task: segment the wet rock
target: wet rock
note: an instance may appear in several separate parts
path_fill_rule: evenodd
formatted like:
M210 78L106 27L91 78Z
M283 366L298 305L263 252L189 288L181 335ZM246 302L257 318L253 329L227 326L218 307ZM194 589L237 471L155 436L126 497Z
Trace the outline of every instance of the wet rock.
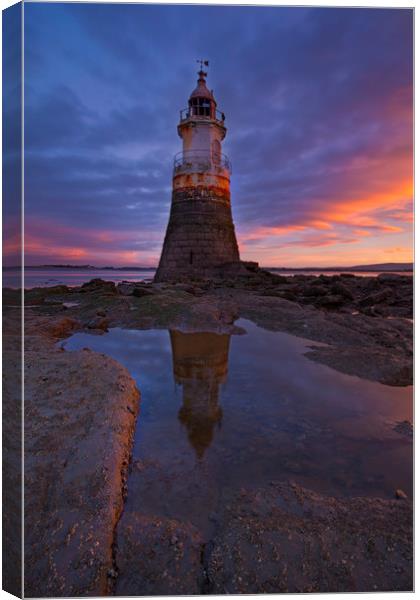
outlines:
M321 285L317 284L316 282L312 282L311 284L302 288L301 292L303 296L316 297L322 296L326 296L329 292L328 287Z
M201 558L203 540L196 529L188 523L182 523L176 520L159 517L149 517L143 516L137 512L124 512L118 530L116 559L119 575L116 583L115 594L119 596L158 595L185 595L200 594L203 577Z
M406 353L396 353L377 346L368 346L363 348L356 346L339 345L331 347L318 347L304 354L309 358L320 362L340 371L392 386L402 386L411 385L413 378L413 371L412 358Z
M152 288L144 286L136 286L132 291L132 295L136 297L154 296L156 292L152 289Z
M42 288L37 288L41 290L42 290L45 296L56 295L64 295L69 293L73 290L67 286L65 285L56 285L58 286L54 286Z
M394 273L382 273L378 275L378 280L382 283L400 284L404 283L410 279L411 275L410 274L404 275L402 275Z
M378 306L368 306L366 307L361 307L360 309L360 313L371 317L377 317L382 316L382 314Z
M271 287L264 289L261 293L262 296L284 297L285 291L276 287Z
M122 282L117 285L117 290L119 294L124 296L128 296L132 295L133 289L135 288L135 284L128 282Z
M251 272L257 272L260 270L259 267L259 263L254 261L241 261L241 265L247 270Z
M48 297L44 299L44 304L55 306L64 304L60 301L62 300L54 297L53 297Z
M80 322L75 319L66 317L54 322L49 329L49 333L55 338L65 338L73 332L81 328Z
M320 274L316 279L320 284L329 285L332 283L331 277L323 274Z
M191 293L195 296L202 296L205 294L205 290L200 287L194 287L190 293Z
M394 299L394 293L392 289L387 287L375 293L367 296L363 298L359 301L359 305L362 307L366 306L370 306L381 303L390 301L390 300Z
M192 285L188 285L182 284L183 285L178 285L176 286L177 288L194 296L201 296L206 292L201 287Z
M219 314L219 321L224 324L229 325L234 324L235 320L239 318L239 313L238 306L232 302L232 304L224 303L221 307Z
M333 294L329 294L320 298L316 302L316 306L323 308L336 308L340 307L344 305L346 301L344 297L338 294L334 295Z
M411 303L407 306L393 306L387 307L387 317L388 315L394 318L398 318L413 319L413 308Z
M87 292L92 293L99 293L109 295L116 295L118 292L115 283L111 281L106 281L99 278L95 278L83 284L80 289L80 292L85 293Z
M290 290L287 289L278 293L279 296L287 300L292 302L296 302L298 298L296 293Z
M60 304L62 301L62 296L65 296L71 293L71 289L63 285L58 286L35 288L25 290L24 299L26 306L41 305L49 305ZM16 304L20 304L20 290L17 291ZM6 297L7 300L8 293Z
M353 294L348 287L342 283L338 282L335 282L331 287L331 293L336 295L340 295L341 296L347 300L352 301L354 300L354 296Z
M324 496L303 488L296 484L272 482L267 488L242 491L226 508L221 526L213 542L207 566L210 593L253 594L290 592L357 592L379 590L412 591L412 507L410 503L370 498L357 498L342 500ZM384 537L389 541L384 548Z
M275 274L271 274L271 279L272 283L279 285L286 285L290 282L290 278L286 276L282 275Z
M387 317L391 314L391 310L390 307L381 305L373 305L375 306L364 308L366 309L361 309L361 312L368 315L372 316L376 316Z
M123 505L122 489L124 484L131 447L140 394L126 369L113 360L93 352L61 352L55 348L54 341L38 335L35 348L25 352L25 591L29 597L60 597L103 596L109 593L109 575L113 569L113 550L114 530ZM126 411L125 406L130 406L133 413ZM120 383L124 383L124 390L120 389Z
M96 329L104 331L107 331L109 326L109 319L101 317L97 317L87 322L85 326L89 329Z
M376 277L367 277L363 278L360 278L359 283L359 294L358 299L365 297L372 293L376 293L377 291L381 289L382 285Z

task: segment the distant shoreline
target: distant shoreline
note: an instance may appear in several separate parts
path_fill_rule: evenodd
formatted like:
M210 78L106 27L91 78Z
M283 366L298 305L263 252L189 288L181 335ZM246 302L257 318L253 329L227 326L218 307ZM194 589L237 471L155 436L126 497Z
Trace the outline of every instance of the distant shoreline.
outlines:
M383 273L396 271L401 272L413 273L413 267L382 267L384 268L369 266L365 267L361 266L357 266L353 267L335 267L313 268L283 268L279 267L263 268L266 270L278 272L314 272L318 273L331 272L353 273L364 272L383 272Z
M155 271L158 267L116 267L108 266L100 267L88 265L39 265L35 266L25 266L25 270L31 270L54 269L66 269L92 271L101 271L105 270L114 271ZM21 266L5 266L2 270L16 270L21 269Z
M314 272L318 273L329 272L342 272L346 273L369 272L386 272L395 271L413 273L413 263L381 263L377 264L346 266L316 267L270 267L262 266L261 268L268 271L282 272L286 273L295 272ZM101 267L89 265L73 265L48 264L44 265L26 266L25 271L33 271L47 269L67 269L87 271L156 271L157 267L145 267L137 266L129 267L127 266L123 267L103 266ZM21 266L4 266L3 271L21 270Z

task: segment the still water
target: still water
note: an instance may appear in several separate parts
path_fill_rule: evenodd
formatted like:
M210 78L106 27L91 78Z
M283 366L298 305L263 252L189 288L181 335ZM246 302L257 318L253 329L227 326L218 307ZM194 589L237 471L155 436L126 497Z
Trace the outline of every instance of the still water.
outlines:
M59 285L66 285L70 287L79 286L95 278L100 278L107 281L113 281L116 283L123 281L143 281L153 279L155 270L125 270L121 271L109 269L45 268L37 269L25 269L24 286L27 289L38 287L49 287ZM3 271L3 287L8 287L16 289L21 287L21 273L19 269L8 269Z
M133 270L92 269L63 268L38 268L26 269L25 276L24 287L27 289L35 287L54 286L58 285L79 286L89 281L94 278L100 278L107 281L113 281L116 283L123 281L148 281L153 279L155 273L155 269ZM21 273L19 269L3 269L3 287L15 288L16 289L21 287ZM307 271L274 272L280 275L321 275L319 271ZM358 276L368 276L373 277L377 276L380 272L368 271L370 272L360 272L354 273ZM333 271L324 273L329 276L340 274L340 271L334 272ZM394 272L404 275L412 275L412 272Z
M412 388L391 387L349 376L309 360L303 354L315 343L285 333L265 331L245 319L236 323L248 332L243 335L219 335L212 333L182 333L177 331L112 329L104 335L77 333L62 344L68 351L87 347L113 357L125 366L137 382L142 396L128 486L127 510L192 521L205 534L209 534L220 503L244 487L265 486L271 481L292 480L310 489L334 496L374 496L392 498L397 487L412 494L412 440L393 429L397 421L412 420Z

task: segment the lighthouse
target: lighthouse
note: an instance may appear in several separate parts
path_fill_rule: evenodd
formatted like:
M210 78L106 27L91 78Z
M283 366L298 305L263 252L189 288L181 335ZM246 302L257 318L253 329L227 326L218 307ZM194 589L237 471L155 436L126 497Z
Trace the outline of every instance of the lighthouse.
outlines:
M178 126L178 134L182 140L182 150L174 157L171 209L159 265L155 277L155 281L179 281L200 277L211 277L218 274L223 266L241 265L231 210L230 189L231 163L222 150L222 144L227 132L224 112L219 112L213 92L208 89L206 81L207 74L203 69L208 61L199 61L201 66L196 87L190 95L187 108L180 111L180 120Z

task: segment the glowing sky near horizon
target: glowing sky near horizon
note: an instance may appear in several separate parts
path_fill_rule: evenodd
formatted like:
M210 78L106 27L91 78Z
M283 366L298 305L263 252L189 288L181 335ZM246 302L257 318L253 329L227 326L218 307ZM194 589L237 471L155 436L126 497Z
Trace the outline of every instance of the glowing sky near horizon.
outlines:
M234 165L231 185L233 214L242 258L268 266L332 266L412 260L412 123L412 14L411 10L119 5L25 4L25 152L26 264L55 263L152 266L158 262L170 208L172 156L182 148L176 130L179 114L196 82L196 57L210 59L208 83L226 117L228 133L223 147ZM6 261L12 262L13 243Z

